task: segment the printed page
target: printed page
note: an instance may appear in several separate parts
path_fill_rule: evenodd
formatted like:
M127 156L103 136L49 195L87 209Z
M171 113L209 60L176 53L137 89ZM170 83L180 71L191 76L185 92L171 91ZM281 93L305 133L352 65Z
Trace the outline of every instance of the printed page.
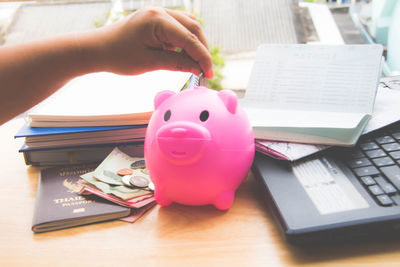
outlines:
M280 110L323 112L338 112L368 114L372 113L377 85L380 74L382 47L378 45L261 45L258 50L243 104L245 107ZM287 123L296 122L292 120Z

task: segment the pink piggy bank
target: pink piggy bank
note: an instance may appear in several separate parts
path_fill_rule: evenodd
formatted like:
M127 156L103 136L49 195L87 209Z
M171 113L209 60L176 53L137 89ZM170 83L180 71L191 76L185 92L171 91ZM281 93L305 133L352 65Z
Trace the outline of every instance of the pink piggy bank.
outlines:
M201 205L212 204L220 210L227 210L233 203L235 191L246 176L252 164L255 149L253 131L245 113L239 106L236 94L228 89L218 92L202 87L197 87L177 94L170 91L163 91L157 94L154 101L155 109L147 129L145 141L145 153L146 167L155 186L155 201L162 206L167 206L173 202L188 205Z

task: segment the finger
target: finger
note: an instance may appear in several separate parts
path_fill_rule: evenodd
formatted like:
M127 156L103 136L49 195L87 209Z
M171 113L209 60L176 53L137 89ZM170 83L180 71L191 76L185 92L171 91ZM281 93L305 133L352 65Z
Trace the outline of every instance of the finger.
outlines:
M182 11L180 12L186 15L192 19L197 21L197 19L194 15L190 13L185 11Z
M184 26L191 32L196 35L206 48L209 49L204 33L203 33L201 25L196 19L193 15L189 17L189 13L184 13L176 10L172 10L166 9L167 13L173 17Z
M156 28L156 35L162 43L172 44L173 46L182 48L191 58L199 64L204 73L207 78L213 78L212 63L211 56L208 50L199 39L196 35L192 33L185 27L177 21L171 16L166 17L162 17L166 20L161 22L159 27Z
M171 16L172 14L168 12L170 11L180 13L186 16L195 21L199 21L197 19L192 13L180 10L176 10L165 8L165 9Z
M198 21L197 19L192 13L180 10L176 10L176 11L181 13L196 21ZM171 9L166 9L168 12L168 10L175 11Z
M200 75L201 71L200 65L184 53L179 53L171 51L165 50L157 50L155 49L151 51L153 58L152 63L152 67L157 69L172 70L177 71L190 72L196 75Z

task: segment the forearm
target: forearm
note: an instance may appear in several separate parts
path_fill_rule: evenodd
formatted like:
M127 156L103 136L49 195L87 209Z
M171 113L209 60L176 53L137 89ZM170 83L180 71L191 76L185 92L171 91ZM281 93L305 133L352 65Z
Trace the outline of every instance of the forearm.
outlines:
M94 41L95 37L95 33L90 33L77 35L71 35L39 41L27 44L5 47L0 48L0 98L2 104L0 118L0 125L13 117L38 103L53 93L71 79L76 76L91 72L102 70L102 64L99 64L99 46Z

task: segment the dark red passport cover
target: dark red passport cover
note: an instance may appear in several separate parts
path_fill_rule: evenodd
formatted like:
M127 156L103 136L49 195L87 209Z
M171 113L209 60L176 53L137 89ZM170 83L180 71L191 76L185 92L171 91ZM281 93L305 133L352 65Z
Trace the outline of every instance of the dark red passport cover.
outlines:
M37 233L56 230L81 225L120 218L130 215L130 208L120 206L108 201L93 195L87 196L79 195L80 186L75 184L82 174L93 170L97 166L91 165L69 165L71 166L56 167L45 169L40 172L38 183L35 207L32 225L32 231Z

